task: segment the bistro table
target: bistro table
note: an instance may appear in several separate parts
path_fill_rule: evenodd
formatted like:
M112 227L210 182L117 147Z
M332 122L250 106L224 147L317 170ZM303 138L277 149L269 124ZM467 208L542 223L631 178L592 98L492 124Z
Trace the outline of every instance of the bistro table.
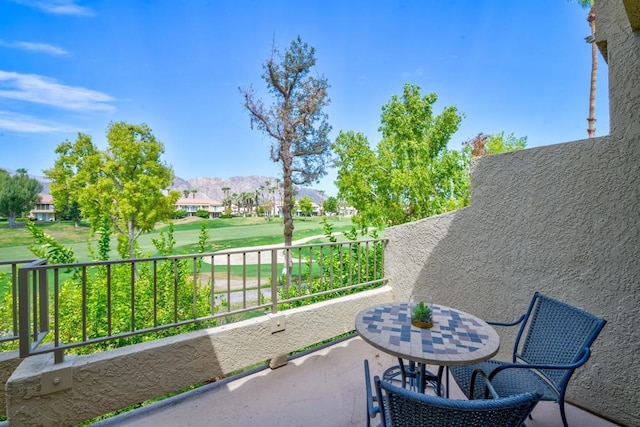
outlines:
M499 337L495 329L479 318L459 310L435 304L431 305L433 324L432 328L419 328L411 324L411 303L388 303L365 309L356 315L355 326L362 339L374 347L399 358L418 363L423 376L425 371L425 365L434 365L447 368L445 395L449 394L448 367L478 363L490 359L499 351ZM424 392L424 380L418 380L419 391ZM441 369L438 378L438 389L440 385Z

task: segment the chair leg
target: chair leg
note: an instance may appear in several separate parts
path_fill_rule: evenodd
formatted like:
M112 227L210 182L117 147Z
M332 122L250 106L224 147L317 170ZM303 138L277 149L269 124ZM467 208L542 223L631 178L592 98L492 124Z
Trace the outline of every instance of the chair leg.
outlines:
M564 427L568 427L568 425L565 412L564 399L560 399L559 402L561 416L563 424Z
M369 364L367 359L365 359L364 362L365 379L366 399L367 427L371 427L371 418L375 418L380 411L380 405L379 407L377 396L374 396L371 388L371 384Z

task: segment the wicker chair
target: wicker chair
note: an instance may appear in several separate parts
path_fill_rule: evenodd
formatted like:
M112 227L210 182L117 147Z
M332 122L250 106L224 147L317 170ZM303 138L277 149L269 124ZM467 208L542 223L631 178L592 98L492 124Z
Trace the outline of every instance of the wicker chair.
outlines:
M558 401L563 425L567 426L564 403L567 385L575 369L583 365L590 358L590 347L604 326L606 321L577 308L536 292L533 297L527 311L515 321L510 323L487 322L492 325L507 326L521 325L515 341L511 363L492 360L469 366L452 367L450 371L455 380L467 397L483 397L482 384L472 393L470 385L473 370L478 369L484 371L499 396L515 395L527 391L534 391L542 395L541 400Z
M495 399L479 400L456 400L419 393L402 388L381 380L377 375L374 379L377 397L382 415L382 427L400 426L405 427L420 426L465 427L482 426L521 426L540 399L540 395L536 393L526 393L510 397L500 398L488 387ZM491 384L487 380L483 380L485 385Z

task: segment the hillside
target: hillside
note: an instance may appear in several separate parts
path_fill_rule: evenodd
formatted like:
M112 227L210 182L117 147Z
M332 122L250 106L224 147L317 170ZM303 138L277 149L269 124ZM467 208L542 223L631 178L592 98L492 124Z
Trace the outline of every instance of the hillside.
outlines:
M222 201L224 197L224 193L221 188L230 187L229 193L253 192L261 186L265 186L265 182L269 181L273 187L276 182L276 177L256 176L238 176L226 179L217 177L202 177L185 180L179 177L175 177L174 184L171 188L181 192L185 190L197 190L195 197ZM315 203L321 204L326 197L321 194L318 190L302 187L296 187L296 198L300 199L307 196L311 197ZM49 194L49 180L43 176L29 175L33 178L39 181L42 185L44 194ZM3 168L10 173L15 173L13 169Z
M226 179L217 177L202 177L185 180L178 177L175 178L173 188L179 191L190 190L197 190L195 197L200 198L207 198L221 201L224 197L224 193L221 189L226 187L230 188L229 193L253 192L262 186L266 187L264 182L269 181L271 186L275 185L276 181L276 177L256 176L249 176L239 177L240 176ZM309 188L300 187L296 187L296 198L300 198L308 196L312 198L314 202L320 204L326 198L317 190Z

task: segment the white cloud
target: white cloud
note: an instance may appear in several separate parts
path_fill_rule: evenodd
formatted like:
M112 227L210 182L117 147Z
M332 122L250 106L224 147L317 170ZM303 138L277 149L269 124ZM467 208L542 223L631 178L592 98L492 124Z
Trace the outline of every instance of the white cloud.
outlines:
M62 132L74 132L78 130L61 124L53 123L48 123L31 116L0 110L0 129L13 132L26 133L39 133Z
M0 98L11 99L47 105L74 111L112 111L116 108L108 103L115 99L104 93L80 87L63 85L50 78L38 75L0 71Z
M76 0L12 0L16 3L35 8L47 13L59 15L88 16L93 16L93 12L90 8L79 5Z
M12 42L7 42L0 40L0 46L20 49L35 52L40 52L56 56L68 55L68 52L63 49L53 45L42 43L37 43L20 41Z

